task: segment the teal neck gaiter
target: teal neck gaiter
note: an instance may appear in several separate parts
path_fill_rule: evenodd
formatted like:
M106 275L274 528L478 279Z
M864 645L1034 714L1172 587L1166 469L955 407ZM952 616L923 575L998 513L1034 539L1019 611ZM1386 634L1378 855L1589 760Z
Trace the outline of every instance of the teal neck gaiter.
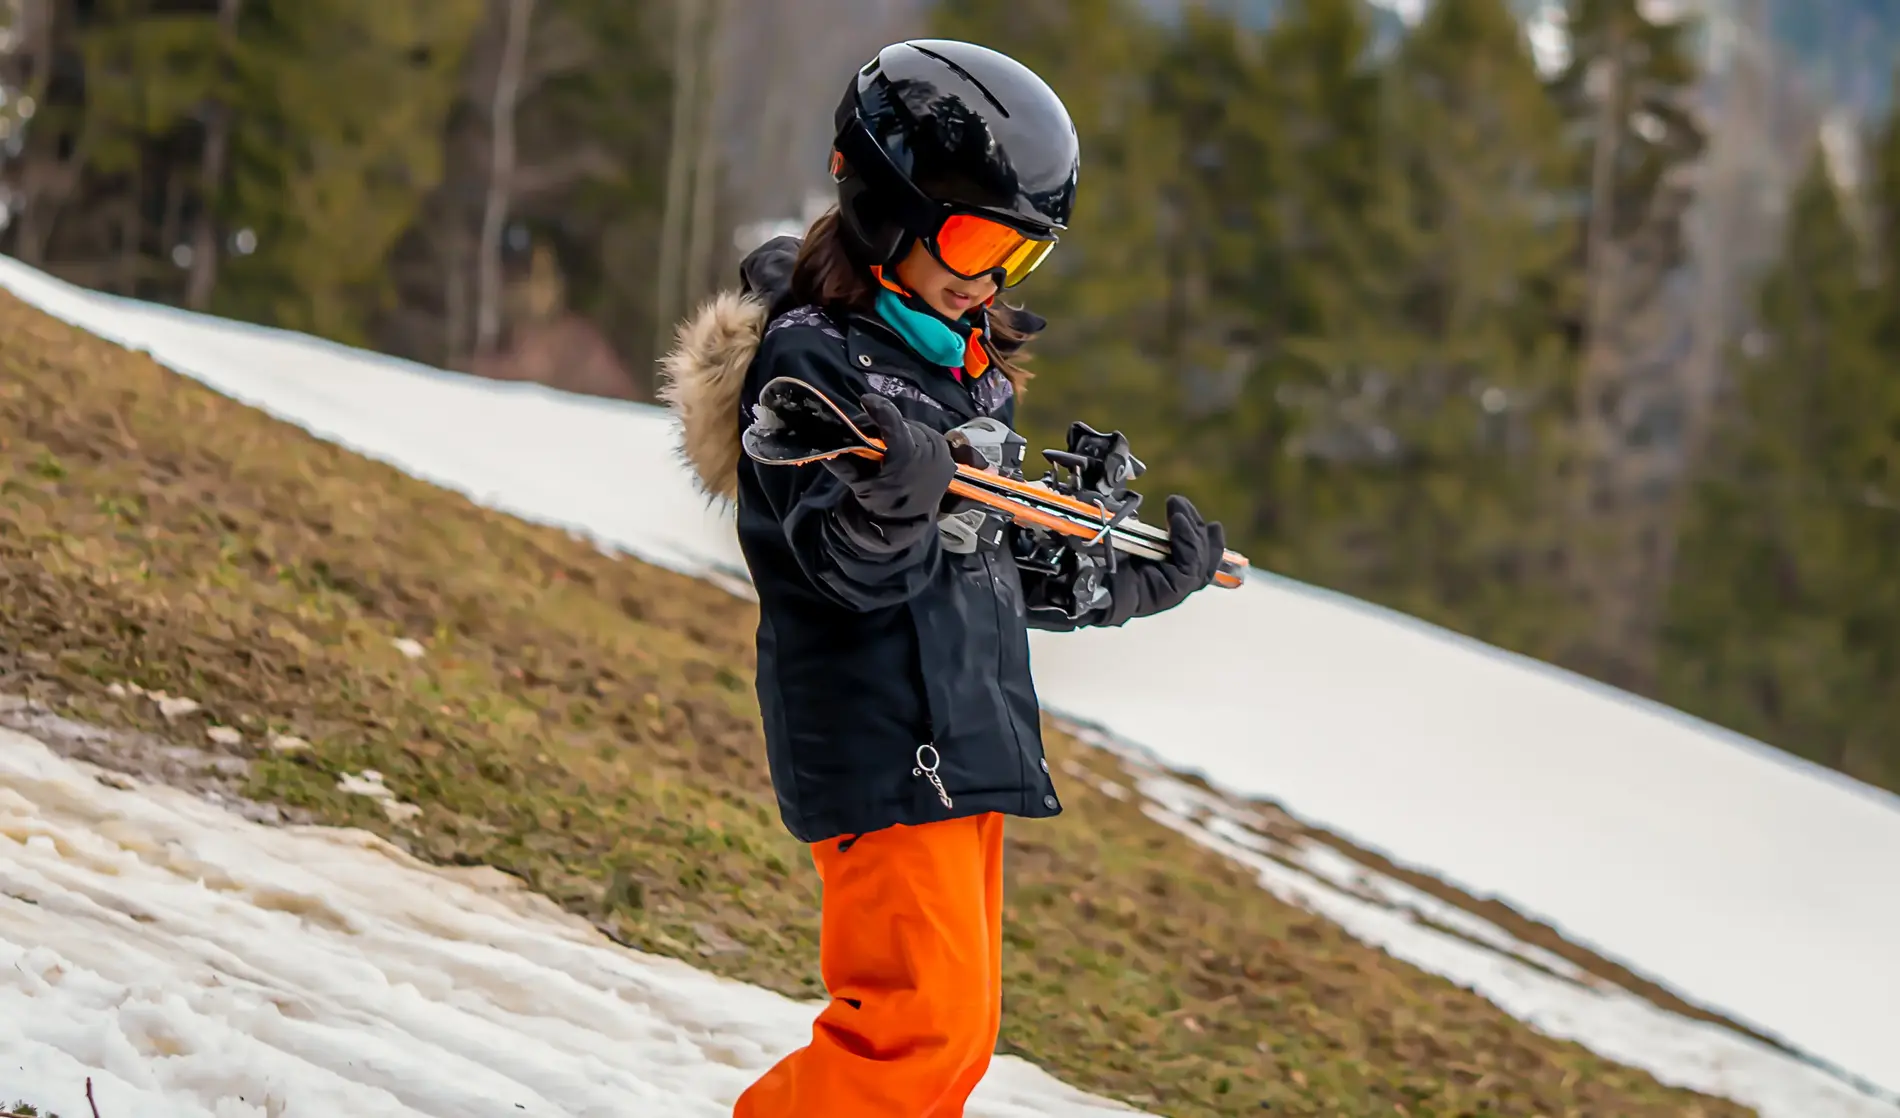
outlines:
M963 324L953 325L938 316L917 310L887 287L878 292L876 306L879 316L889 325L923 358L946 368L961 368L965 363L965 353L969 327Z

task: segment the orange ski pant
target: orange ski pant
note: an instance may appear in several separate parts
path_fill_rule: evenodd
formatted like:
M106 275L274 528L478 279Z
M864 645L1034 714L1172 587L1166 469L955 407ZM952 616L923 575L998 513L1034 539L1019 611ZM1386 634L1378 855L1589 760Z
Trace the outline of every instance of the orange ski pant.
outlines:
M734 1118L962 1118L966 1101L989 1067L1000 1025L1003 815L987 814L911 827L896 826L848 840L832 840L812 847L823 888L820 963L830 1001L814 1023L810 1044L783 1058L739 1098Z

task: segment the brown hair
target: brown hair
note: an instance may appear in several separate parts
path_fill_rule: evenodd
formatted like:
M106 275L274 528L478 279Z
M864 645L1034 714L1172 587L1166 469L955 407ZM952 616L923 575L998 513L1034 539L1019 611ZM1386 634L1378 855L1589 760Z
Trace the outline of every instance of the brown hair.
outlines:
M849 257L838 227L839 218L835 206L814 222L803 239L794 267L790 289L797 303L873 315L879 285L873 276ZM991 353L993 367L1002 373L1020 395L1033 374L1023 368L1022 350L1032 335L1018 326L1017 310L999 302L990 307Z

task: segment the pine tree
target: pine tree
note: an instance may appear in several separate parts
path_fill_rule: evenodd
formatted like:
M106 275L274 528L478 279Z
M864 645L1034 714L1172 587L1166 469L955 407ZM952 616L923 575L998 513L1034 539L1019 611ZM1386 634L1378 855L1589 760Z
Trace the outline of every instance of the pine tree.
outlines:
M1149 443L1160 462L1151 485L1190 492L1204 513L1231 525L1236 540L1259 552L1268 541L1258 529L1271 523L1289 461L1282 453L1253 454L1272 440L1279 411L1271 391L1278 351L1300 313L1284 248L1288 169L1282 156L1291 122L1283 113L1269 60L1269 35L1237 24L1230 15L1195 6L1168 33L1149 80L1150 112L1171 143L1154 153L1167 161L1151 169L1157 222L1154 261L1159 265L1142 380L1146 390L1139 413L1163 425L1167 436ZM1269 403L1264 415L1253 406L1263 398Z
M1782 259L1761 287L1754 354L1739 363L1739 379L1696 490L1665 630L1664 689L1671 701L1721 723L1869 781L1900 788L1900 572L1900 385L1886 357L1900 333L1891 256L1882 263L1882 283L1869 285L1866 248L1855 239L1823 156L1819 153L1793 200ZM1900 206L1899 180L1889 173L1880 190L1885 207Z
M556 262L563 292L559 313L571 311L588 319L608 339L636 382L625 387L630 394L648 397L656 327L654 291L670 99L669 74L658 52L671 47L660 18L670 5L639 0L539 0L535 7L515 116L519 155L506 200L510 226L527 232L545 261ZM465 367L476 339L474 270L489 166L495 81L507 29L507 7L495 3L463 62L455 101L441 129L445 174L390 255L399 301L377 322L377 343L407 357L447 367ZM533 257L516 245L509 251L512 263Z
M1333 501L1316 557L1341 589L1521 650L1538 653L1567 622L1548 589L1554 526L1544 512L1561 443L1554 424L1570 386L1571 366L1560 319L1572 255L1571 231L1560 207L1568 169L1555 108L1542 86L1517 22L1502 0L1438 0L1401 46L1386 84L1384 136L1391 168L1366 225L1368 269L1306 352L1327 374L1334 413L1330 428L1306 434L1307 453L1328 463L1321 483Z
M1572 187L1581 204L1576 248L1584 279L1574 312L1580 347L1573 414L1576 455L1569 468L1567 561L1574 590L1592 622L1560 655L1569 665L1619 685L1643 688L1654 675L1654 619L1669 559L1671 460L1685 433L1675 417L1687 414L1693 368L1679 356L1690 343L1691 309L1667 287L1685 265L1684 217L1693 198L1686 172L1703 151L1704 137L1688 102L1699 75L1690 47L1691 23L1652 18L1650 5L1634 0L1569 0L1570 59L1551 84L1571 134L1580 139Z
M241 19L229 90L239 113L233 125L229 192L221 205L229 230L250 230L257 250L230 260L212 307L219 313L305 331L352 344L367 344L373 317L395 294L385 263L394 245L414 220L442 173L442 136L463 54L483 15L480 0L252 0Z
M569 283L569 304L605 333L635 377L634 394L650 398L652 389L655 262L658 256L668 120L669 72L658 52L667 44L653 33L668 5L647 0L545 0L553 48L567 43L572 64L547 74L523 102L524 167L516 196L517 214L537 240L554 247ZM732 281L724 274L713 277L723 285Z
M40 32L14 62L7 82L16 86L7 140L14 149L1 161L11 195L7 247L13 253L72 282L135 296L164 298L182 290L182 276L173 258L194 184L188 159L196 112L215 82L216 6L198 10L159 5L151 0L101 0L87 9L51 4L41 11ZM17 114L25 103L35 107L30 116Z
M8 233L9 250L74 282L362 343L371 315L389 295L386 255L440 174L440 125L462 51L481 11L479 0L100 0L90 5L47 5L47 33L14 69L38 109L19 140L23 158L7 169L22 210Z
M437 364L447 360L453 288L479 288L477 254L449 251L458 228L479 242L483 213L506 211L510 268L526 263L516 234L527 227L543 261L556 260L566 310L591 318L620 354L596 363L639 370L650 364L659 153L665 144L668 77L653 19L663 0L537 0L513 119L519 141L503 207L488 206L495 83L475 56L476 37L512 5L485 0L100 0L83 5L49 4L14 49L0 56L0 84L10 92L0 130L11 148L0 169L9 204L0 247L77 283L383 348ZM474 337L472 297L463 332Z
M1340 455L1352 456L1359 404L1352 370L1332 357L1328 342L1363 325L1365 308L1388 294L1392 272L1380 216L1395 198L1397 166L1384 103L1387 73L1375 53L1375 27L1358 0L1294 0L1279 10L1268 34L1250 97L1274 128L1269 178L1255 196L1267 242L1256 250L1263 264L1244 293L1256 309L1256 363L1238 402L1234 485L1252 496L1246 535L1267 563L1294 576L1331 586L1352 580L1337 545L1357 532L1349 525L1366 483L1379 484L1363 471L1341 467Z

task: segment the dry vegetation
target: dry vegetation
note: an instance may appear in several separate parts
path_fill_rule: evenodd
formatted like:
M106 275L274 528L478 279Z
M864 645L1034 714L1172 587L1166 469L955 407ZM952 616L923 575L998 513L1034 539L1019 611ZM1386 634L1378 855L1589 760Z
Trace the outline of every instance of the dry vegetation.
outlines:
M765 773L751 682L753 605L711 587L491 511L309 436L0 295L0 688L85 720L204 747L214 726L246 796L329 822L367 827L439 862L491 865L516 875L622 941L801 997L816 995L816 886L804 851L780 828ZM1738 1116L1747 1109L1675 1089L1532 1031L1473 994L1356 943L1330 923L1274 900L1240 869L1145 818L1138 807L1069 783L1064 816L1010 831L1006 1049L1032 1058L1070 1081L1178 1118L1236 1115ZM395 821L374 798L338 791L339 777L373 769L417 814ZM1104 767L1113 761L1055 732L1051 759ZM149 693L194 698L202 707L167 719ZM273 749L278 734L309 744Z

